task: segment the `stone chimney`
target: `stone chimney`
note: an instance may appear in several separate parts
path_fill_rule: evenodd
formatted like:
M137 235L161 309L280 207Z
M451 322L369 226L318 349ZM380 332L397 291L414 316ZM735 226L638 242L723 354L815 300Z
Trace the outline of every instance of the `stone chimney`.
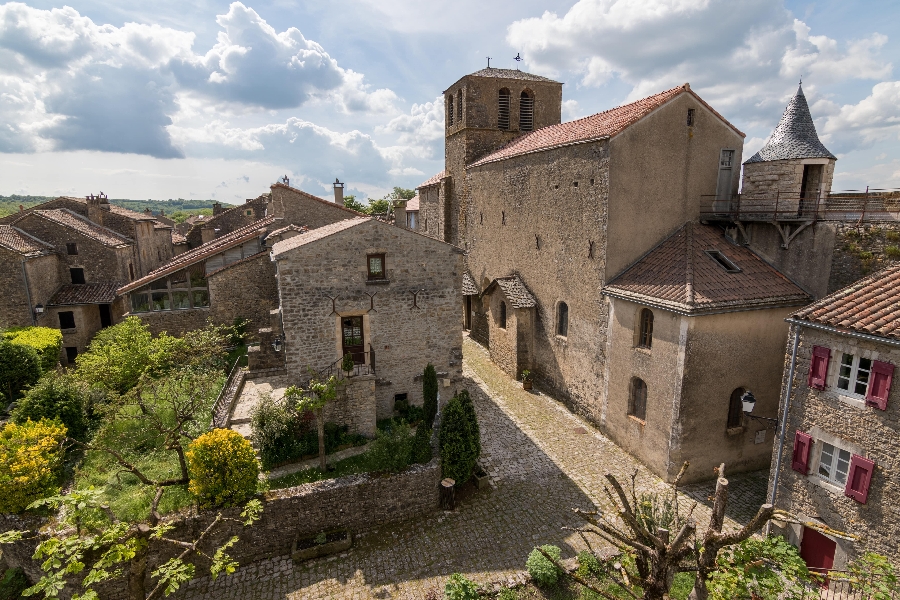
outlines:
M215 239L216 235L214 227L209 226L201 228L201 242L205 243L214 239Z
M215 202L213 206L213 216L221 214L223 211L221 203L217 202Z
M407 200L403 199L398 199L392 202L394 217L394 225L405 228L407 227L407 211L406 213Z
M103 210L101 206L101 198L92 194L86 197L88 219L100 225L103 225Z
M343 207L343 190L345 184L341 183L337 177L333 185L334 191L334 202L339 205Z

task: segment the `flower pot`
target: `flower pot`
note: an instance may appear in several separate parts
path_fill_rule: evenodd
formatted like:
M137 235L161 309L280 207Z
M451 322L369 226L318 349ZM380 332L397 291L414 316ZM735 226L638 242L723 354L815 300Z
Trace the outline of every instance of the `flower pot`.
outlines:
M523 380L523 390L531 390L532 388L532 381L530 380Z
M347 550L352 546L352 537L350 531L346 529L342 529L325 532L325 540L322 544L319 539L322 534L311 535L297 538L293 541L291 557L295 562L299 562Z
M489 487L489 479L488 475L481 467L477 467L473 476L477 489L485 489Z

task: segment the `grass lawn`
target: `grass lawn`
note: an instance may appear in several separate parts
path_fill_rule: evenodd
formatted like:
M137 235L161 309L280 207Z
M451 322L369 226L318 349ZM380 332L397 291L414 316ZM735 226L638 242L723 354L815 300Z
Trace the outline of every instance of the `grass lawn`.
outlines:
M282 489L323 480L336 478L348 475L364 473L371 471L371 461L367 452L359 455L347 458L329 465L331 470L323 472L318 468L310 468L270 480L269 489Z

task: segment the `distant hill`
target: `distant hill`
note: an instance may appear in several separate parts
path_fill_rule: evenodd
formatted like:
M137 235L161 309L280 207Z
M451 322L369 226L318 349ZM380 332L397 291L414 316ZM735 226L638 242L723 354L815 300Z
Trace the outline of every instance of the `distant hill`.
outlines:
M180 199L157 200L109 199L110 203L140 212L149 207L156 214L162 209L167 216L179 212L185 214L212 214L213 200L188 200ZM0 196L0 217L8 215L18 211L20 205L26 208L57 198L42 196L20 195ZM224 203L226 208L232 206Z

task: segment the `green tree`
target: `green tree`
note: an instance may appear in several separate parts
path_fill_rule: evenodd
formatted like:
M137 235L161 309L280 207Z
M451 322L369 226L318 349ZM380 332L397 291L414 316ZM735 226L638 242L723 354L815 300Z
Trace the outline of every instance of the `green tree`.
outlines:
M408 189L400 187L395 186L392 191L388 198L392 200L409 200L416 196L416 190L412 189Z
M316 417L319 443L319 456L320 468L323 473L327 470L325 445L325 427L324 409L327 404L336 398L338 379L333 375L324 381L321 381L315 377L312 378L306 388L291 386L285 392L285 397L296 400L297 410L301 412L313 411Z
M458 485L464 484L471 478L477 458L478 450L472 436L472 428L468 417L467 410L458 396L454 396L447 404L442 414L439 437L442 470L443 476L455 480Z
M434 366L429 363L424 370L423 379L423 399L424 423L428 428L432 428L438 409L438 385L436 372Z
M89 419L88 414L88 394L83 385L76 381L72 376L51 372L46 374L32 387L24 395L11 415L14 422L22 424L28 420L37 421L41 419L58 420L66 427L69 437L84 441L87 434Z
M46 327L23 327L10 329L3 333L3 337L13 343L32 347L37 353L41 363L41 368L45 373L55 368L58 363L62 345L62 335L60 330Z
M343 199L343 203L344 207L364 214L368 214L368 207L360 202L356 200L355 195L346 195Z
M374 200L370 200L366 213L372 215L385 215L391 213L391 201L387 197L382 199Z
M712 573L708 583L709 597L718 600L728 600L734 598L750 598L754 596L762 598L780 598L786 600L799 600L804 597L806 591L803 583L809 581L809 573L805 564L795 547L778 535L762 539L750 538L723 550L716 559L716 570Z
M20 396L24 388L37 382L41 375L40 360L36 351L32 347L13 343L4 339L0 341L0 386L8 401L14 401Z
M469 435L471 442L475 449L475 459L480 458L481 445L480 442L480 430L475 409L468 390L462 390L458 395L460 401L465 412L467 422L469 429Z
M202 506L231 506L244 502L254 495L258 486L259 467L255 452L249 442L239 433L230 429L214 429L198 437L190 444L186 452L190 480L189 490Z

